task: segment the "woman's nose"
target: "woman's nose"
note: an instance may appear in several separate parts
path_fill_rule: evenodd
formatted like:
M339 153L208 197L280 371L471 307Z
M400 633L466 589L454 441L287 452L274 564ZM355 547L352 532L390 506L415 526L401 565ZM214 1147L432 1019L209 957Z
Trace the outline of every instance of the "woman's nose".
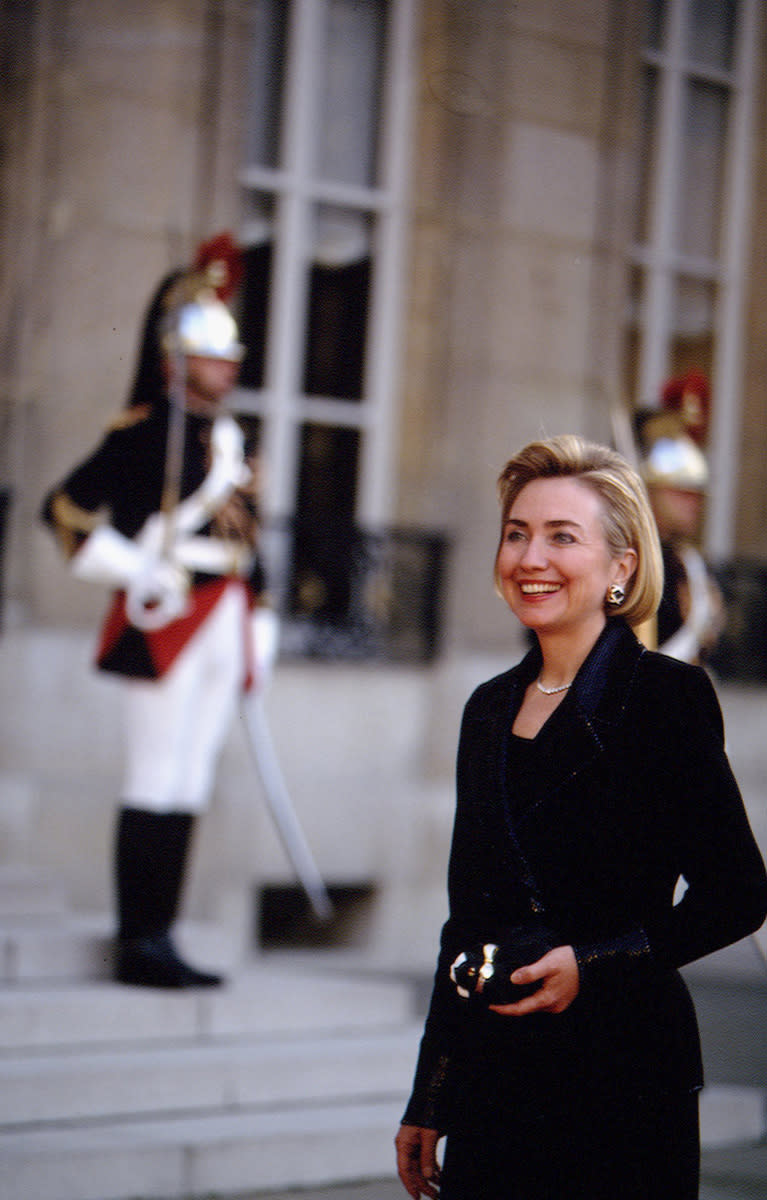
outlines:
M545 567L547 563L547 557L545 553L545 544L544 540L536 536L530 536L525 544L525 550L521 560L522 564L528 567Z

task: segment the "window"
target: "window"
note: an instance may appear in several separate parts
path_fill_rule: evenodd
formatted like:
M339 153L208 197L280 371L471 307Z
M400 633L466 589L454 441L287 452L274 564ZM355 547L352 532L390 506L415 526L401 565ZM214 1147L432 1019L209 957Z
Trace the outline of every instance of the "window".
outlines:
M708 554L717 559L731 553L741 360L740 334L747 265L749 191L751 186L750 142L756 86L760 0L647 0L645 11L640 118L642 123L641 176L629 285L626 327L626 389L638 406L657 404L663 382L693 366L705 372L712 384L713 404L709 449L712 483L706 537Z
M378 529L390 519L398 353L398 317L402 307L403 203L410 146L409 116L415 0L250 0L249 117L241 182L243 218L239 239L246 249L246 275L242 298L241 331L248 350L236 403L257 429L265 470L265 507L274 524L290 525L283 549L281 608L294 616L331 620L342 615L349 601L351 529Z

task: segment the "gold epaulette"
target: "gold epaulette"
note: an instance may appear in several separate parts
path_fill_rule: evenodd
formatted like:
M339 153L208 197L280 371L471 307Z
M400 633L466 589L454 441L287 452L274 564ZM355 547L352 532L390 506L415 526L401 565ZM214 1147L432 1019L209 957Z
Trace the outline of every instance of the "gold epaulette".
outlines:
M151 412L151 406L147 405L137 405L125 408L116 415L108 427L108 432L130 428L135 425L148 418Z
M103 522L103 515L99 512L91 512L74 503L65 491L57 491L52 498L50 508L53 528L61 550L67 559L72 557L89 534Z

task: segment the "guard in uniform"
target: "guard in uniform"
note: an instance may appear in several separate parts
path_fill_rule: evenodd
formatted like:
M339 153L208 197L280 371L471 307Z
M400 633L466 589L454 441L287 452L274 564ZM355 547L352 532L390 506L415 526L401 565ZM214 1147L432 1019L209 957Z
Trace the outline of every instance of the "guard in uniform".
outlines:
M129 401L95 450L47 495L42 512L78 578L110 586L115 592L101 632L97 666L120 677L124 691L125 773L115 839L115 877L118 919L114 977L122 983L171 988L217 985L222 977L196 969L181 958L172 939L195 818L209 800L218 758L239 694L258 670L266 672L274 654L275 623L266 605L263 572L259 556L255 463L246 456L242 430L222 406L236 381L244 350L227 304L240 265L236 248L226 235L202 247L193 268L169 276L159 288L148 311L136 378Z
M690 663L701 663L714 647L723 630L724 612L721 593L697 546L709 479L708 465L700 446L703 435L698 408L692 427L684 417L685 407L670 403L665 410L641 414L637 426L642 456L641 469L657 524L663 553L665 582L662 600L658 610L655 643L663 653Z

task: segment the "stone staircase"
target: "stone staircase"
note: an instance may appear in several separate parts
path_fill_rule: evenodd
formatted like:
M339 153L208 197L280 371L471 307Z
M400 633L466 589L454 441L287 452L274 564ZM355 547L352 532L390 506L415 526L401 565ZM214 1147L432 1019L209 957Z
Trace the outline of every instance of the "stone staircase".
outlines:
M61 895L19 870L0 869L0 1200L199 1200L393 1178L393 1138L406 1099L421 1031L426 968L418 1000L412 983L366 961L363 953L323 951L266 953L231 971L231 982L222 988L178 993L114 985L109 979L110 942L108 920L72 915ZM747 941L687 970L701 1021L709 1084L702 1097L705 1197L741 1196L726 1189L742 1182L745 1196L767 1195L767 1042L762 1031L767 985L752 944ZM224 968L235 952L217 928L188 924L178 933L183 948L201 964Z
M10 906L7 887L0 886L0 1200L137 1200L224 1196L274 1189L387 1178L393 1174L393 1140L412 1072L421 1027L413 1008L413 988L405 982L363 974L319 954L264 956L237 970L224 988L176 993L114 985L108 978L109 942L104 922L76 919L25 880L16 879ZM215 930L189 927L181 932L198 961L221 963L212 953Z

